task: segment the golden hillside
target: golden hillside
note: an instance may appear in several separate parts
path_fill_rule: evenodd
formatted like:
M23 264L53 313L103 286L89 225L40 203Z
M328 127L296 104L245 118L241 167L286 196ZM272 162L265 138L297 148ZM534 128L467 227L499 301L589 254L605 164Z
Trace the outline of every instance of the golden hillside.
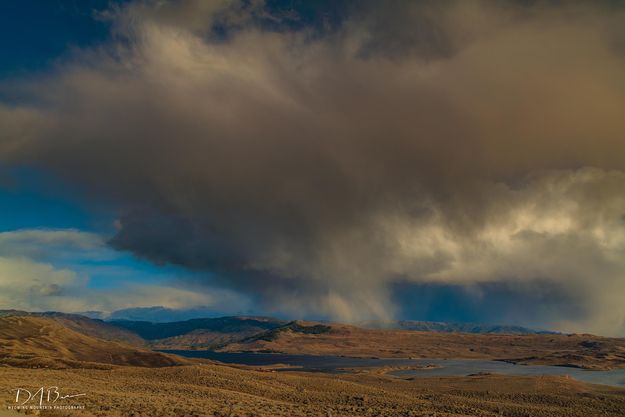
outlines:
M86 393L84 397L68 400L62 404L84 404L86 409L69 412L42 412L41 416L120 417L136 416L149 417L213 416L218 417L252 416L261 417L329 416L390 417L444 416L448 417L479 416L585 417L599 415L607 417L623 416L625 408L625 390L606 386L585 384L563 377L527 377L492 375L401 379L372 373L338 374L285 372L266 372L215 365L195 365L163 368L114 367L108 370L92 369L47 370L0 367L0 409L15 402L11 389L17 387L58 386L62 393Z
M121 343L97 338L83 334L64 326L56 320L46 317L24 316L0 317L0 364L24 367L42 367L55 368L84 367L86 363L97 364L145 366L152 367L173 366L189 362L184 359L156 352L152 352Z

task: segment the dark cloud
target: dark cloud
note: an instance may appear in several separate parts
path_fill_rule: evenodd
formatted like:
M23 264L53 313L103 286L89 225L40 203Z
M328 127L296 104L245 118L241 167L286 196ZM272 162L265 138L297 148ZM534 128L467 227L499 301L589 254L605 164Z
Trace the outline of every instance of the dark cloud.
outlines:
M314 312L345 320L392 316L396 310L388 287L395 282L440 282L467 285L484 282L555 282L589 294L593 318L607 316L602 332L622 332L624 309L603 309L610 294L625 291L619 283L625 268L618 255L624 250L625 129L624 56L618 46L625 18L622 10L599 4L532 2L409 2L350 4L332 14L330 27L309 25L302 12L302 25L282 24L299 16L258 2L191 2L136 2L111 14L124 38L102 50L90 51L43 80L33 80L22 85L36 105L0 109L0 156L5 162L37 165L82 186L88 196L113 201L120 209L120 230L110 243L156 262L177 264L216 274L223 284L255 296L266 307L281 311ZM553 311L547 319L564 324L566 312Z

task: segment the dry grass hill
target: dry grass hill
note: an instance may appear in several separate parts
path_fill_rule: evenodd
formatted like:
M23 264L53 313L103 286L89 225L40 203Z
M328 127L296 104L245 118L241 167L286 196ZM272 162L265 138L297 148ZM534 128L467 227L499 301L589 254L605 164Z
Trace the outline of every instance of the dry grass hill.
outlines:
M13 366L28 367L62 368L73 367L96 366L95 364L142 366L149 367L157 367L179 365L189 363L187 360L174 356L146 350L118 342L96 338L79 332L50 317L24 316L6 316L0 318L0 364Z
M46 313L45 316L53 319L68 328L83 334L101 339L120 342L136 346L145 346L145 341L138 335L121 327L110 324L101 320L95 320L82 316L74 314L52 313Z
M0 368L0 409L15 402L10 390L16 387L58 386L63 393L86 393L84 397L67 400L64 404L82 404L86 409L67 412L42 411L40 416L173 417L220 417L329 416L392 417L427 416L450 417L472 416L493 417L498 416L521 417L586 417L593 416L616 417L625 415L625 390L603 386L593 386L562 377L518 377L491 375L464 377L399 379L376 374L320 374L289 372L270 372L216 365L194 365L160 368L114 367L108 370L90 369L73 369L63 370Z

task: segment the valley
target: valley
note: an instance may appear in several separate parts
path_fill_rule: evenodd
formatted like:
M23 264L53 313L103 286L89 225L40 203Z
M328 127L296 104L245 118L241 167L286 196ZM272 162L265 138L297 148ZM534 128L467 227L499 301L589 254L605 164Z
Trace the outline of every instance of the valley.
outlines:
M407 330L366 329L342 324L298 321L286 322L266 318L234 317L167 323L131 322L107 322L59 313L1 312L0 317L0 393L4 411L14 413L7 408L15 405L15 388L58 387L63 393L86 394L63 400L66 405L79 407L70 411L50 408L34 410L44 416L340 416L344 415L375 416L387 415L398 416L496 416L586 416L596 412L606 416L625 415L625 388L585 383L566 375L512 375L484 372L461 376L418 374L435 368L400 363L410 357L486 359L504 359L521 363L546 363L597 369L623 367L623 340L586 335L530 334L518 335L420 332ZM356 365L313 372L286 369L289 364L245 365L238 363L224 364L215 359L185 357L154 351L161 346L178 346L190 352L211 348L228 355L232 352L279 352L303 355L336 355L347 364ZM386 363L394 360L399 361L396 365Z

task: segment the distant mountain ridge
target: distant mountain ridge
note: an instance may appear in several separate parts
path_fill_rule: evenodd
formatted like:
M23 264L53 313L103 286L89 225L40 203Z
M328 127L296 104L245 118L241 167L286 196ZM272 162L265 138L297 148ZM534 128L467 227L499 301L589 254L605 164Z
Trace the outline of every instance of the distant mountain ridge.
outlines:
M244 338L251 335L274 329L283 325L285 321L270 318L258 317L240 317L235 316L229 317L194 319L179 322L155 323L144 321L115 320L107 322L113 325L133 332L148 341L152 341L177 337L181 337L185 335L192 334L197 337L203 333L207 335L214 335L218 334L227 335L235 335L232 337Z
M488 334L510 334L514 335L535 334L559 334L559 332L529 328L521 326L511 325L484 324L470 323L440 322L408 320L399 320L397 321L373 321L363 322L358 325L363 327L373 329L385 329L406 330L430 332L455 333Z
M452 322L416 320L375 321L356 322L357 326L373 329L389 329L451 333L494 334L511 334L515 335L532 334L558 334L559 332L518 325ZM257 317L252 315L239 315L225 316L207 307L194 307L183 309L173 309L160 306L129 308L115 311L108 314L96 311L91 311L76 313L94 319L99 319L108 322L118 322L122 321L160 323L179 323L194 320L222 319L226 317L246 317L250 318ZM264 319L285 324L290 321L269 318ZM174 334L166 337L180 336L180 334ZM195 326L192 330L199 328Z
M109 313L105 313L100 311L88 311L76 313L91 318L106 320L110 321L117 320L144 321L159 323L183 321L200 318L216 318L226 316L226 314L220 313L208 307L194 307L182 309L174 309L161 306L152 306L150 307L141 307L121 309Z
M279 339L281 333L286 332L292 332L311 335L317 335L329 332L332 328L327 325L319 323L315 323L308 325L304 322L298 321L291 321L284 325L264 332L247 337L241 340L242 343L248 343L261 340L266 341L273 341Z
M230 316L214 318L196 318L182 321L158 322L127 320L105 320L90 318L77 314L70 314L55 312L27 312L15 310L0 310L0 317L13 316L29 316L50 318L67 328L87 336L109 341L118 342L142 348L166 350L207 349L211 350L228 349L235 345L247 348L250 343L276 341L286 334L302 334L314 337L328 332L336 324L331 323L296 321L289 321L266 317L246 316ZM530 335L553 334L558 333L531 329L522 326L434 322L405 320L387 322L375 321L360 323L360 329L379 330L399 330L444 333Z
M381 328L369 328L337 323L302 321L286 321L263 317L226 317L167 323L128 321L105 322L78 315L53 312L32 313L13 310L0 311L0 365L53 368L122 365L157 367L179 365L187 363L184 359L153 351L170 351L203 349L227 352L266 352L294 354L366 357L411 358L455 358L496 359L519 363L585 367L589 369L607 369L613 367L625 367L625 339L609 338L583 334L559 334L510 326L476 325L404 321L387 323L372 322L369 326L385 326Z

